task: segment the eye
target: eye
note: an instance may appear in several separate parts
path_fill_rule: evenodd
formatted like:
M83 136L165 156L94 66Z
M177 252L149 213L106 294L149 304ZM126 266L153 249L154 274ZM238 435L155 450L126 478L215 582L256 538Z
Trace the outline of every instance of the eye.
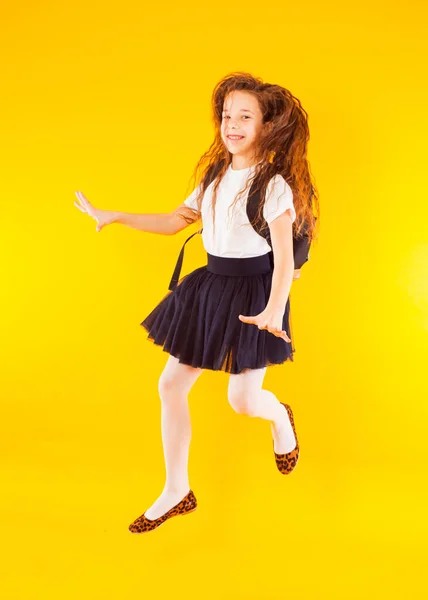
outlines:
M250 119L252 118L247 115L244 115L242 116L248 119ZM228 115L224 115L223 118L225 119L230 118Z

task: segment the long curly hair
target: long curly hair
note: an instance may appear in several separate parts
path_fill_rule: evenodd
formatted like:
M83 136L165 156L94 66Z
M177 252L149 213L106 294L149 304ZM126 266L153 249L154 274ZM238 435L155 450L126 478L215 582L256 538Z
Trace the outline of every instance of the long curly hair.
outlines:
M293 224L293 234L298 238L303 228L311 241L317 237L316 231L319 225L319 196L312 178L307 157L307 147L309 139L308 116L298 99L282 86L263 82L260 78L244 72L233 72L221 79L215 87L212 96L212 114L215 131L214 140L207 152L199 159L191 178L194 182L193 189L202 184L196 199L197 211L190 210L180 214L189 225L200 218L202 200L206 189L211 181L209 176L213 168L217 173L213 181L212 213L215 227L215 209L218 187L232 160L232 155L221 138L221 125L224 102L229 93L240 89L253 94L257 98L263 117L263 124L271 122L272 126L263 129L257 140L253 175L247 178L245 187L237 193L232 206L234 206L256 179L255 189L260 190L260 201L257 213L257 220L261 229L267 225L263 217L263 209L268 183L276 174L280 174L292 189L296 218Z

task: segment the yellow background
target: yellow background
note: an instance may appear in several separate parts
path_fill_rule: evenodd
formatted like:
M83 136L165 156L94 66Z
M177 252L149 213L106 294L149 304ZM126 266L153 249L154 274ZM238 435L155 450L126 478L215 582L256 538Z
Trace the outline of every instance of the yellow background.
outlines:
M89 2L20 2L3 8L0 40L2 56L1 98L2 262L2 537L1 578L4 598L170 598L236 600L422 598L426 593L426 543L428 262L426 168L426 6L423 2L295 3L181 3ZM127 525L155 501L165 483L157 383L168 355L151 344L139 323L164 296L182 243L195 230L194 226L173 237L152 235L115 224L96 234L94 221L74 207L74 190L80 190L99 208L136 212L169 212L189 194L192 169L212 140L210 100L213 87L227 72L244 70L292 90L309 114L309 157L322 207L320 238L291 293L296 360L267 373L264 386L293 407L301 449L298 469L284 477L275 468L268 422L235 414L227 400L227 374L204 372L190 393L193 436L190 451L190 483L199 503L198 511L145 535L130 535ZM182 275L204 263L205 255L198 235L187 245Z

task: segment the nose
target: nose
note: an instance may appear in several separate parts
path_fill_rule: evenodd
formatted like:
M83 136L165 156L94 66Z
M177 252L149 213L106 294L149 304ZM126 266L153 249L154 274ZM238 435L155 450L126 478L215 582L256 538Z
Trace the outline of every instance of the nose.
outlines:
M236 129L238 126L235 119L231 117L227 120L226 121L228 130L229 129Z

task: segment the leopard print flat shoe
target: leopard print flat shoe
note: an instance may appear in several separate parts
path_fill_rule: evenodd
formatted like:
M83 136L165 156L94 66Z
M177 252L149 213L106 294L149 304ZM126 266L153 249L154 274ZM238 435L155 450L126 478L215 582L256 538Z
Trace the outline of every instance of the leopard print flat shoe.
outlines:
M162 525L165 521L174 516L184 515L194 511L197 507L196 497L191 489L182 500L168 511L156 519L152 520L148 519L144 514L139 517L130 524L128 528L131 533L141 533L150 531Z
M296 433L294 420L292 411L290 406L281 402L287 411L293 430L296 441L296 446L290 452L282 454L277 454L274 450L275 459L278 470L283 474L288 474L292 472L296 465L298 460L299 454L299 446Z

